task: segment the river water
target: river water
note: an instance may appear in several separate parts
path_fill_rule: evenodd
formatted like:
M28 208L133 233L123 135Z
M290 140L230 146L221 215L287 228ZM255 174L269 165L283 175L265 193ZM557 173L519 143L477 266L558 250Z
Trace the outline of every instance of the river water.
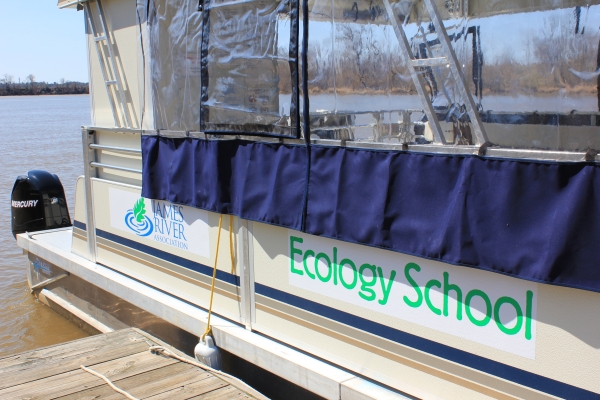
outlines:
M76 339L87 336L84 332L39 302L29 293L26 275L26 260L11 233L10 195L15 178L30 170L41 169L57 174L64 186L70 211L73 217L75 182L83 170L81 135L81 126L90 124L90 103L88 95L63 95L59 96L32 96L0 97L0 306L0 357L11 354Z

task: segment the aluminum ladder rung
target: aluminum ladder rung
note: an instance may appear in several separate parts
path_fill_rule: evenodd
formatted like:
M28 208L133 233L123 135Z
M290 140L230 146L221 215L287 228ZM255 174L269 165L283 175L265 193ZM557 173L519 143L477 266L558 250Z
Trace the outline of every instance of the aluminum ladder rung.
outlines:
M425 79L422 74L418 72L412 65L412 60L415 59L411 51L411 47L401 23L398 22L397 17L392 8L389 0L382 0L391 24L400 46L401 56L410 63L409 70L423 107L423 111L427 118L429 126L432 132L434 140L436 143L447 144L434 108L427 92Z
M429 13L443 51L448 59L450 70L465 106L473 128L476 144L482 146L488 144L488 139L478 109L468 88L466 79L463 73L442 20L442 19L433 0L424 0Z
M389 17L393 29L399 42L402 55L410 64L409 70L422 104L434 137L435 142L446 144L445 138L426 88L426 82L422 74L416 70L421 67L435 67L448 66L465 106L473 127L475 143L482 146L488 142L486 133L476 105L467 87L467 83L436 6L433 0L423 0L430 15L431 21L439 40L440 50L446 57L436 57L425 59L415 59L405 32L403 26L404 21L398 22L397 17L392 8L389 0L383 0L384 6ZM421 29L421 34L430 54L432 49L428 44L425 32Z
M86 1L84 4L87 20L94 40L101 71L103 76L116 127L123 127L132 128L131 118L128 104L126 100L125 91L121 79L110 37L100 0L95 0L96 6L97 14L102 32L98 31L91 8L90 1ZM116 86L115 90L110 89L111 86Z
M411 63L413 67L417 67L438 66L446 66L450 63L446 57L434 57L436 58L417 59L413 59L412 58Z

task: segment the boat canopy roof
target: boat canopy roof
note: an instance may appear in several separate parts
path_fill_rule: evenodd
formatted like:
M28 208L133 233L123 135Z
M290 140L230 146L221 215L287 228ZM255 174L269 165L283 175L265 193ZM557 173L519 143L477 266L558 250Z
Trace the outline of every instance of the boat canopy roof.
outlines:
M76 8L78 4L81 4L88 1L86 0L58 0L58 5L57 3L58 8L62 9L63 8Z
M592 5L599 4L600 0L587 1L579 0L562 0L560 1L552 0L459 0L468 6L467 16L487 16L500 14L549 10L564 8L585 7ZM369 20L370 18L369 13L359 12L355 10L368 10L373 2L370 0L359 0L351 2L344 0L333 0L333 7L337 13L357 13L357 22ZM58 0L57 6L60 8L75 7L79 4L89 1L87 0ZM420 8L424 11L423 0L412 1L405 1L403 2L413 4L417 10ZM444 0L445 3L455 3L452 1L448 2ZM441 4L444 2L437 0ZM423 18L427 18L426 14Z

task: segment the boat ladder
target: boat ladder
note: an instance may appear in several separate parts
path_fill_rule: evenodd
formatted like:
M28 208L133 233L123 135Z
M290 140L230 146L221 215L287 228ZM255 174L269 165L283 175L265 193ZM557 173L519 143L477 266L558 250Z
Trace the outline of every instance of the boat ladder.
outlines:
M391 5L389 0L382 0L389 16L390 21L399 42L402 55L408 61L408 68L423 106L435 142L446 145L446 140L436 115L432 100L426 89L427 83L420 69L430 67L434 76L438 75L436 69L440 67L448 67L454 80L455 85L463 102L472 125L475 144L483 147L488 145L488 139L477 107L467 86L466 79L459 64L448 35L436 6L433 0L423 0L431 19L431 23L439 39L442 57L433 57L422 28L420 30L427 47L429 58L416 58L413 54L403 26L404 21L400 22Z
M122 82L115 57L115 51L113 47L113 40L109 33L100 0L95 0L96 7L101 30L98 31L91 9L90 1L84 2L86 16L92 35L95 44L100 66L113 115L116 127L121 127L132 128L131 116L126 98L123 82Z

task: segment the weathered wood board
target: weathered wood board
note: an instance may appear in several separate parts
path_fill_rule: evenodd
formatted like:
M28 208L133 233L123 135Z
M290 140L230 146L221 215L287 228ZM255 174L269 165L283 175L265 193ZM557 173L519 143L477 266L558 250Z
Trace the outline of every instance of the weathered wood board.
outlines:
M105 376L117 387L140 399L254 399L263 397L250 387L235 387L230 380L196 366L165 355L151 353L148 347L158 345L168 347L164 343L144 332L134 329L122 330L0 358L0 399L125 399L123 395L117 392L102 379L81 369L81 364ZM194 360L169 346L168 350L192 361Z

